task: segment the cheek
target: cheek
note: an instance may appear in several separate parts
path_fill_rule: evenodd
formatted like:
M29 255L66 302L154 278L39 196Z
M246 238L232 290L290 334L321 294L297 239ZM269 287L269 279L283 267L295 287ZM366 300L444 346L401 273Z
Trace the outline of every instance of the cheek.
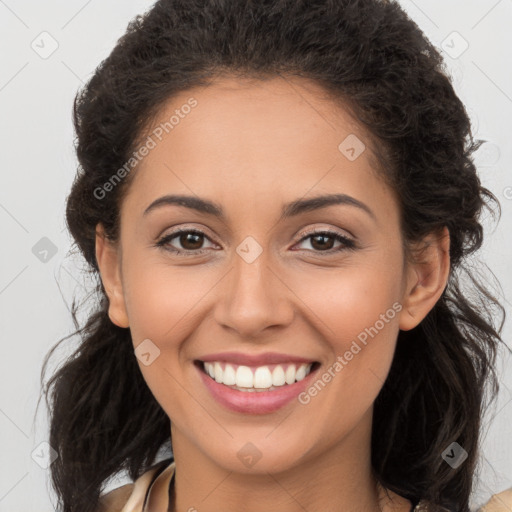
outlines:
M186 353L188 346L187 341L198 327L205 313L204 307L209 292L213 292L218 279L217 274L204 268L170 266L161 258L130 255L123 263L125 302L130 323L131 338L135 349L147 339L158 348L149 348L159 355L147 366L139 360L139 365L142 375L155 398L170 417L179 423L181 418L195 415L203 421L200 408L196 411L184 384L190 380L192 373L196 371Z
M402 309L400 291L401 275L398 268L388 267L388 272L382 273L382 265L378 264L336 270L324 277L319 274L303 279L293 289L303 299L311 313L309 317L317 333L318 343L323 343L324 352L329 355L324 370L319 374L316 389L310 388L303 401L314 400L323 405L318 408L318 413L325 416L324 420L334 417L338 418L337 423L350 423L360 417L372 404L383 385L391 365L399 329L399 314ZM353 414L339 415L340 408L347 407Z
M217 280L212 273L198 267L182 267L167 265L161 257L157 260L153 258L140 258L138 262L133 259L126 264L124 288L125 301L133 339L136 344L143 339L148 338L160 341L174 339L179 339L179 334L188 323L194 318L205 295L215 284Z
M312 313L311 318L317 317L315 324L336 349L342 350L350 340L356 339L360 333L364 339L364 333L377 323L377 330L389 331L389 325L398 325L398 315L396 310L401 308L398 301L401 299L400 286L402 276L398 269L387 268L387 272L382 272L382 264L375 263L336 269L312 273L304 273L291 286Z

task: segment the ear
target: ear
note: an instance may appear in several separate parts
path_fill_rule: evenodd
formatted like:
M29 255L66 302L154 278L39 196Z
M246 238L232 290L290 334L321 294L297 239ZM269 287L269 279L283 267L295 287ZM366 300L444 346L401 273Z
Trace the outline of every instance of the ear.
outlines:
M108 313L111 320L115 325L125 328L129 327L129 323L127 314L122 285L120 267L120 256L117 245L106 237L102 223L98 223L96 227L96 239L95 244L96 258L100 272L102 282L109 300L109 308Z
M449 253L450 239L448 228L445 226L440 233L431 233L421 241L417 247L413 249L414 255L414 262L408 262L406 285L402 303L403 308L399 324L400 330L409 330L417 326L427 315L441 296L446 286L450 269L450 257Z

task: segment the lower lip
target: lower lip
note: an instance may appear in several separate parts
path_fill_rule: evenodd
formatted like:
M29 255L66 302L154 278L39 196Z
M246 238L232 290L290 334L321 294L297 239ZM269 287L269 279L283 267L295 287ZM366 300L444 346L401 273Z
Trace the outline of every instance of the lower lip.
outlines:
M293 384L285 385L276 390L265 392L245 392L234 389L217 382L196 365L198 371L202 380L214 398L222 405L230 410L241 413L250 414L264 414L273 412L283 407L294 399L309 386L312 379L318 368L314 369L302 380Z

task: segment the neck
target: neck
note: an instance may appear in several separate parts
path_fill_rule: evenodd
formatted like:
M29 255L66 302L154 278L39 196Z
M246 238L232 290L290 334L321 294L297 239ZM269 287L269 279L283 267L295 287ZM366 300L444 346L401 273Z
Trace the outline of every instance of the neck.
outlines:
M390 492L388 497L379 487L372 471L370 447L371 439L371 409L363 421L359 424L335 446L313 446L295 462L277 472L258 463L248 472L238 472L239 464L229 465L229 444L225 445L226 459L214 460L202 451L182 432L172 425L171 429L173 452L176 465L174 503L173 512L237 512L241 510L248 512L259 512L263 510L278 510L282 512L295 512L305 510L321 510L325 512L338 512L342 510L357 512L410 512L410 502Z

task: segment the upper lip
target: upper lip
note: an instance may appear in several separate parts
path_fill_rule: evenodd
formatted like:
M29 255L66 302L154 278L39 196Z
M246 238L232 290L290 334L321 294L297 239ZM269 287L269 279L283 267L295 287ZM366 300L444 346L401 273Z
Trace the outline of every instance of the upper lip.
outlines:
M233 364L251 366L260 366L268 364L293 363L314 363L315 359L310 359L288 354L269 352L258 354L246 354L238 352L223 352L221 353L209 354L202 357L198 360L205 362L216 362L214 361L233 363Z

